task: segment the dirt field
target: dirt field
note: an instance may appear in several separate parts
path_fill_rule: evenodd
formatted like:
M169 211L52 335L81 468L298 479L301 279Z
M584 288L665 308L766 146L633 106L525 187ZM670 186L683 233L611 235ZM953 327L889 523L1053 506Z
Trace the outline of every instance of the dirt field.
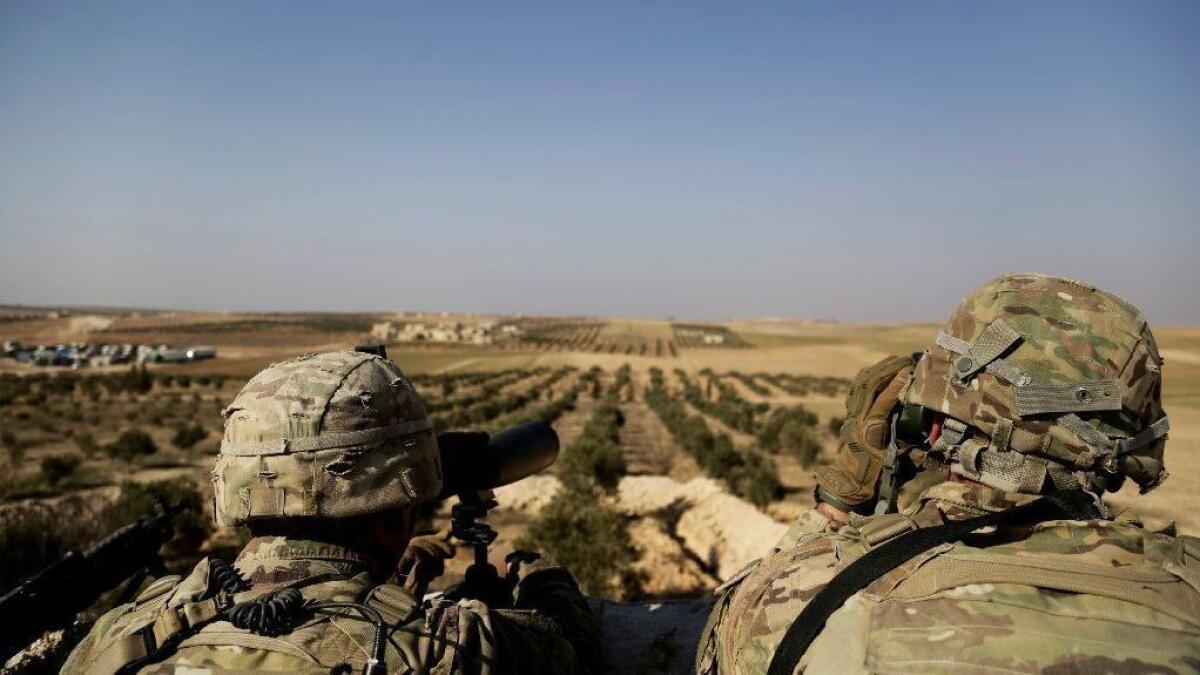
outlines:
M669 476L679 485L706 478L702 463L672 435L664 418L650 405L654 374L660 372L667 396L681 401L684 414L700 418L713 435L727 435L736 453L766 457L779 485L760 509L768 521L785 522L811 503L812 470L792 451L768 452L759 447L763 421L774 412L799 405L816 416L806 433L819 447L815 462L827 461L837 442L828 425L843 414L844 381L883 356L920 349L938 330L934 325L866 325L770 321L738 322L724 325L750 347L663 348L673 335L667 321L614 320L601 326L573 319L547 331L558 343L519 342L502 346L388 345L390 357L412 376L431 405L473 421L470 426L493 430L535 414L542 407L570 396L575 402L553 418L566 449L575 441L592 418L602 397L612 396L623 419L619 440L629 477ZM306 352L349 347L366 340L374 315L244 315L163 313L131 315L105 314L0 321L0 338L51 345L76 340L98 342L217 346L218 358L206 362L147 366L153 381L143 390L77 388L62 396L32 397L0 405L0 431L5 432L3 508L72 495L88 499L112 499L124 479L145 483L182 476L203 493L211 488L206 474L219 440L220 411L250 375L270 363ZM1164 396L1173 427L1166 457L1171 479L1146 497L1128 488L1111 499L1118 508L1136 511L1154 528L1175 520L1183 533L1200 534L1200 328L1164 326L1155 330L1166 362ZM657 516L629 510L630 533L642 558L639 569L652 572L643 589L657 597L701 593L722 577L717 567L678 568L672 578L653 578L654 543L680 539L678 512L661 511ZM2 358L0 372L35 377L65 373L123 378L130 366L95 369L37 368ZM502 535L496 549L503 552L521 535L533 509L502 507L495 522ZM497 383L496 396L515 397L512 410L487 418L464 403L491 383ZM144 456L121 458L108 450L128 429L144 430L158 450ZM48 484L46 459L78 457L78 465ZM192 424L200 428L201 440L181 448L175 440L181 426ZM736 410L757 408L752 427L734 428ZM834 392L806 388L819 377L830 377ZM626 383L615 393L609 392L624 365L630 366ZM723 490L753 494L753 489L725 482ZM691 401L676 368L696 387ZM534 494L520 503L544 504L548 498ZM700 548L725 549L701 535ZM739 556L771 542L741 546ZM722 403L722 384L733 399ZM528 326L552 321L524 319Z

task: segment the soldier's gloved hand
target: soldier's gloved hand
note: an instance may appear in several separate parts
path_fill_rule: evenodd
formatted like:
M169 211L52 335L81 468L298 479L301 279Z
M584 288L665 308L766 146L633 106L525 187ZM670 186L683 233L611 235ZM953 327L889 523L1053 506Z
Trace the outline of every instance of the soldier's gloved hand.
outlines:
M911 376L913 365L911 357L897 356L888 358L861 371L851 384L846 399L847 417L841 429L839 444L833 464L817 469L815 476L818 484L817 495L822 515L845 523L845 514L851 511L870 513L872 506L871 502L876 494L889 434L889 418L903 388Z
M450 540L448 531L413 537L409 543L397 566L397 576L401 581L401 585L419 598L432 580L444 573L446 560L454 557L456 553L456 545Z

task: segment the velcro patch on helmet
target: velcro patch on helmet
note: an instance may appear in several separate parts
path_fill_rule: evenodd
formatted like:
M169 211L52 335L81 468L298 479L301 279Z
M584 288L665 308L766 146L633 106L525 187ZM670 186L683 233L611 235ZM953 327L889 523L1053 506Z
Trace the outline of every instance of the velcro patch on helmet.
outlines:
M955 362L956 376L961 380L967 379L997 359L1014 345L1022 340L1022 335L1011 327L1002 319L997 319L987 327L969 347L966 354L961 355Z
M1105 379L1088 382L1053 384L1030 384L1013 388L1015 410L1021 417L1049 413L1120 411L1122 407L1122 385L1117 379Z

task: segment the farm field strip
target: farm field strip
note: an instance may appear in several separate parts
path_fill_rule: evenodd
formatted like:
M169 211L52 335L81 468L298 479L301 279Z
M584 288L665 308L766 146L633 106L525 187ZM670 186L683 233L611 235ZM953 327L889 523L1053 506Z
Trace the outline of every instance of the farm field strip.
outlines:
M432 414L455 408L469 407L494 396L514 393L514 387L518 388L529 383L547 371L543 368L529 370L517 369L503 370L482 379L468 380L465 384L448 385L446 381L427 387L418 387L418 391L426 401L427 411ZM446 398L445 393L449 388L452 393Z
M585 472L596 484L587 503L576 493L560 502L558 514L580 511L618 525L638 550L631 567L668 566L674 558L652 555L645 547L651 525L671 534L674 522L657 512L652 516L615 510L619 499L611 484L627 475L639 479L663 474L682 482L704 474L779 522L788 522L812 505L812 462L828 461L836 442L827 422L841 414L846 379L726 368L672 368L690 363L682 359L661 370L640 359L627 368L619 357L604 360L608 368L588 368L588 362L552 355L524 366L491 359L471 365L477 369L413 376L414 383L440 418L439 428L472 427L491 432L535 418L551 422L560 434L564 455L539 481L569 480L562 471ZM0 374L0 433L0 463L0 520L11 521L10 514L42 509L58 518L69 510L78 522L116 522L96 515L157 490L186 490L203 509L211 488L208 473L221 428L220 412L246 380L241 378L152 368L144 372L78 373L36 370L27 375ZM1135 509L1154 523L1176 518L1185 534L1196 531L1196 495L1187 482L1194 469L1200 417L1190 399L1196 365L1178 358L1167 385L1179 392L1168 404L1175 426L1167 460L1175 477L1150 495L1136 497L1127 490L1111 498L1114 505ZM511 546L528 535L540 512L503 508L495 513L502 546ZM656 592L670 575L663 573L641 587L632 581L592 578L601 594ZM586 429L605 425L615 409L618 418L616 438L582 440ZM206 530L205 551L222 549L230 540ZM143 454L137 437L125 433L142 430L156 449ZM470 419L450 419L443 415L462 403ZM443 397L443 382L451 382L451 396ZM699 593L713 584L685 587ZM492 400L473 397L487 389ZM91 543L84 537L71 545Z
M543 387L547 387L568 373L569 369L564 367L552 372L542 381L516 391L511 389L507 392L497 391L494 395L484 396L478 400L473 399L469 405L447 409L430 416L436 431L465 427L479 427L490 423L503 415L510 415L532 403L541 399ZM521 384L519 380L509 385Z

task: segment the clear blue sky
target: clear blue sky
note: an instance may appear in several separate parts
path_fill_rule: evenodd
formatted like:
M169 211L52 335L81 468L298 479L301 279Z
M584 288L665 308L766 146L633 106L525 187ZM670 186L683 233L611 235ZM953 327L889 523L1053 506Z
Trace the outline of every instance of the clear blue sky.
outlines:
M937 2L933 3L487 2L153 2L5 2L0 5L0 302L109 304L214 309L428 309L724 318L775 315L868 320L938 320L973 286L1002 271L1044 271L1082 277L1127 297L1158 322L1200 322L1200 2Z

